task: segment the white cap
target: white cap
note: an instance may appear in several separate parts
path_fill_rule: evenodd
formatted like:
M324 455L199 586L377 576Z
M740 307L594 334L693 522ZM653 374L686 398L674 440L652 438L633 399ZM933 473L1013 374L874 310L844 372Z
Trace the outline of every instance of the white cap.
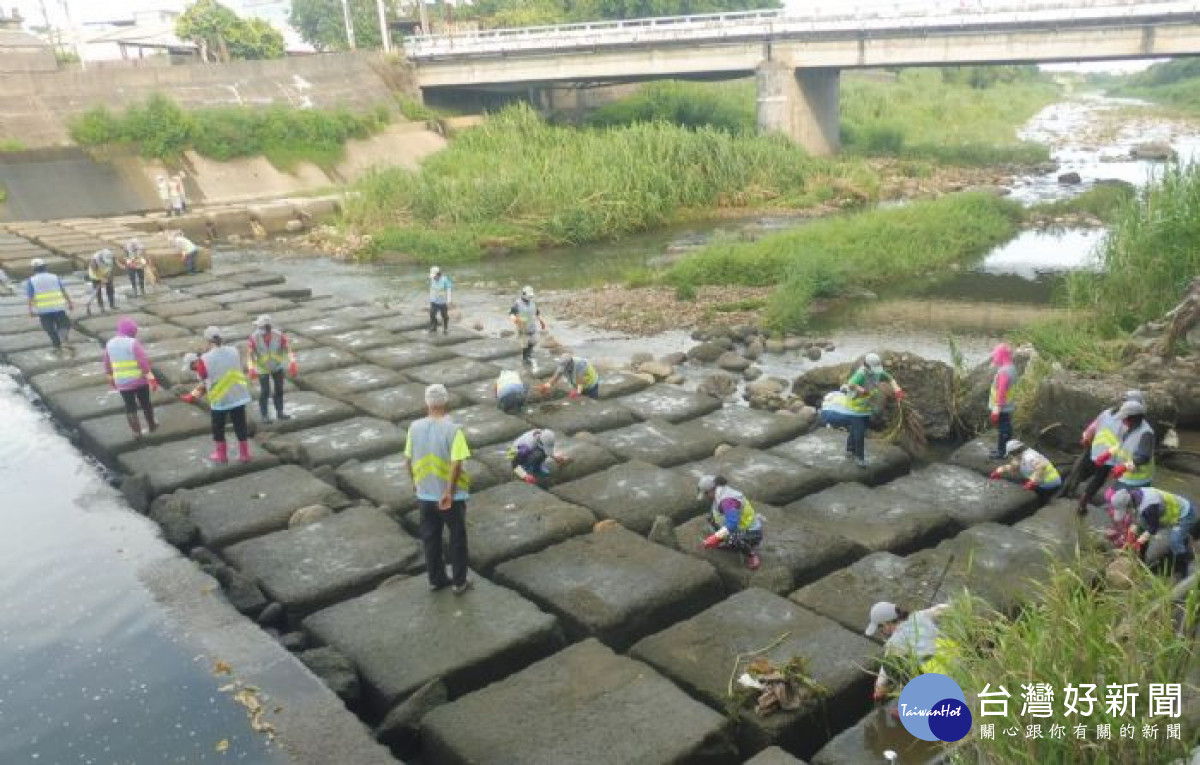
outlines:
M1145 415L1145 407L1141 402L1134 400L1128 400L1122 404L1116 415L1120 418L1124 418L1132 416Z
M1026 445L1021 441L1017 439L1011 439L1006 444L1005 452L1006 456L1013 455L1013 454L1026 448Z
M864 360L865 365L873 371L879 369L882 365L879 355L875 353L869 353L865 355Z
M429 406L446 406L449 402L449 393L445 386L441 384L432 384L427 387L424 395L425 403Z
M539 440L546 454L552 456L554 452L556 441L556 435L554 431L549 429L540 431Z
M190 370L195 363L199 361L199 356L193 352L188 352L183 356L182 369L186 371Z
M712 475L703 475L698 481L697 485L698 495L698 499L704 499L706 494L716 488L716 477Z
M870 608L870 622L864 632L865 636L874 636L883 624L899 619L899 613L896 605L889 602L877 602Z
M438 266L432 266L430 269L430 277L433 278L439 275L441 271Z
M1136 401L1144 405L1145 398L1144 397L1144 393L1140 390L1132 389L1126 391L1123 395L1123 401Z
M44 268L46 265L45 260L41 258L35 258L30 261L31 268L37 269L38 268Z
M1132 497L1130 493L1127 489L1121 489L1113 493L1109 501L1114 513L1113 518L1115 522L1120 523L1124 521L1126 514L1132 505Z
M256 318L253 325L257 328L262 328L272 324L272 320L270 316L266 314L263 314Z
M213 341L221 338L221 330L216 326L208 326L203 332L203 338L207 341Z
M522 288L521 293L521 298L530 299L534 299L534 291L532 287L527 285Z

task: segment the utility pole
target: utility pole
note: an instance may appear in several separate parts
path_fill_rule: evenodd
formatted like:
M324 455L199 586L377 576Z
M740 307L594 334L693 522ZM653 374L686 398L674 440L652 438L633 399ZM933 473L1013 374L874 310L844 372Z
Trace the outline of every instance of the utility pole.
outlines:
M427 35L432 34L432 30L429 25L428 13L426 0L416 0L418 8L420 25L422 30L422 34Z
M384 0L376 0L382 46L384 53L391 53L391 43L389 31L387 23L387 15Z
M349 49L354 50L356 47L354 31L352 18L349 4L349 0L341 0L343 10L346 35Z

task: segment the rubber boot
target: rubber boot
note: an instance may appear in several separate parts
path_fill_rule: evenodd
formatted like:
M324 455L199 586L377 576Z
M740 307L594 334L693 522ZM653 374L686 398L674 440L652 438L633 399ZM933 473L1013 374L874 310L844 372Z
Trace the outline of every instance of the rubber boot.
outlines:
M248 441L238 441L238 461L244 463L250 462L251 458L250 450Z
M228 450L227 443L223 441L214 442L214 450L212 454L210 454L210 460L217 463L228 463Z
M292 419L292 416L285 413L282 408L276 408L276 419L283 421Z
M127 420L136 441L142 439L142 431L139 418L137 414L127 414Z
M153 411L149 411L151 412L146 413L147 425L149 432L153 433L157 430L158 426Z

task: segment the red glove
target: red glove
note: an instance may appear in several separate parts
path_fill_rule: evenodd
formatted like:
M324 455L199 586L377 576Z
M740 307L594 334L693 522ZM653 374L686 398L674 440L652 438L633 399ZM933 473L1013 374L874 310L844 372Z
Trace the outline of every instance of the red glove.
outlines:
M196 402L196 396L192 393L187 393L180 396L181 401L191 404Z
M1028 480L1023 484L1023 488L1027 490L1032 491L1037 488L1037 483L1032 480Z
M578 390L572 389L568 394L568 398L572 400L579 399L581 394Z
M705 539L702 546L707 549L715 549L720 545L721 537L716 534L712 534Z
M1101 454L1097 456L1093 462L1097 467L1101 466L1107 462L1112 456L1111 450L1106 450Z
M253 381L258 379L259 375L258 371L256 367L252 366L249 370L249 379Z
M896 389L894 392L894 397L897 402L900 402L904 400L906 395L905 391L902 389Z
M1121 464L1114 467L1111 472L1111 476L1115 479L1120 479L1128 470L1127 465Z
M160 385L157 379L154 375L150 375L148 382L151 392L158 392L160 389Z
M532 485L537 485L537 478L531 474L526 474L522 480L526 483Z
M1000 480L1003 476L1003 472L1001 468L997 468L993 470L989 476L989 480Z
M298 377L298 363L295 361L290 362L287 370L290 377L294 379Z
M999 421L1000 413L997 411L992 411L989 416L990 424L997 425Z

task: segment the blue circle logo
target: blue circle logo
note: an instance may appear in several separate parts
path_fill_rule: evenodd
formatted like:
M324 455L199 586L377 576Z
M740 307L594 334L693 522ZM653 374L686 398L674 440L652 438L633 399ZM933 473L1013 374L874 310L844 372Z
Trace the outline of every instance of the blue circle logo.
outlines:
M908 732L921 740L951 742L960 740L971 730L972 716L964 694L958 685L948 676L937 673L927 673L918 676L906 684L901 693L897 708L900 721Z

